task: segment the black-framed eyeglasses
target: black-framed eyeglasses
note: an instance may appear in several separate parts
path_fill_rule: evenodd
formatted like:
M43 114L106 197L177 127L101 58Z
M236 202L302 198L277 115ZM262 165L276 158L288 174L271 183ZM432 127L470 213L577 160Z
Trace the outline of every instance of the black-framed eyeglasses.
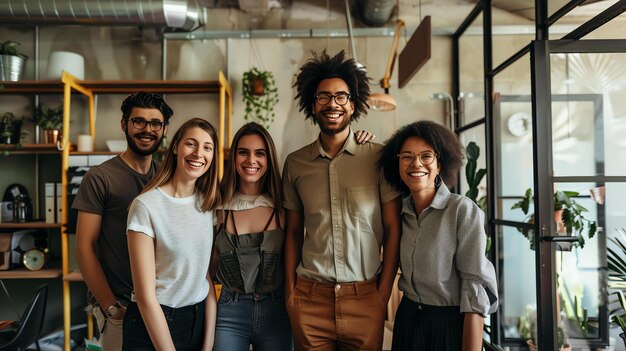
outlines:
M339 105L344 105L350 100L351 96L350 94L341 92L336 94L335 95L327 93L318 93L314 95L316 102L321 105L325 105L329 103L330 103L331 99L334 99L335 103Z
M166 124L167 123L156 120L147 121L146 119L145 119L137 117L133 118L130 118L130 120L133 124L133 127L137 129L144 129L149 123L151 131L160 131Z
M409 166L415 162L415 160L419 158L421 164L425 166L432 164L438 155L431 151L425 151L418 154L417 155L409 151L405 151L397 155L401 163L406 166Z

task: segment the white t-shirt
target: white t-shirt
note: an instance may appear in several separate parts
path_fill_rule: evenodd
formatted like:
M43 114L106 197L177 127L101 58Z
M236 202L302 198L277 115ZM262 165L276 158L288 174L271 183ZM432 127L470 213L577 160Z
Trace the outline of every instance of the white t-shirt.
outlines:
M155 248L156 282L156 295L160 304L175 308L191 305L202 301L207 297L209 289L209 282L207 276L213 240L213 211L201 212L197 203L197 198L195 194L185 198L175 198L163 192L159 187L137 196L133 201L129 210L127 230L141 232L154 239Z

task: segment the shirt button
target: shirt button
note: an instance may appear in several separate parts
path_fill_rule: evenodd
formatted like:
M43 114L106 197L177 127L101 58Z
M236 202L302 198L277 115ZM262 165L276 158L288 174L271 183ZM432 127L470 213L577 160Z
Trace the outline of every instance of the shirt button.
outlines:
M340 290L341 289L341 285L340 284L336 284L335 288L336 290Z
M331 164L330 167L333 168L336 166L333 164Z

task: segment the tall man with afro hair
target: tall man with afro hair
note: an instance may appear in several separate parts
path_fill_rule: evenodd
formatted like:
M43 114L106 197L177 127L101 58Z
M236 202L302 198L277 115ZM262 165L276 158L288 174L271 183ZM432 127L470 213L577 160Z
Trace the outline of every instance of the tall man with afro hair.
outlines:
M320 54L315 54L301 67L295 83L299 108L312 123L319 126L320 134L317 140L288 155L283 170L284 207L286 211L285 269L287 309L291 322L296 350L381 350L387 304L397 270L400 234L400 194L386 182L376 165L381 145L373 143L357 144L350 124L367 112L370 90L366 73L358 67L353 59L346 59L344 50L331 58L325 51Z

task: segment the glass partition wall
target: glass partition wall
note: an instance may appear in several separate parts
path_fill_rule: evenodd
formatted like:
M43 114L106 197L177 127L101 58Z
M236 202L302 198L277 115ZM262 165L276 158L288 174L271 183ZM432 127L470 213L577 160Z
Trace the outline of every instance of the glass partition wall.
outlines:
M480 149L475 169L486 169L486 176L478 185L477 203L486 205L487 231L492 243L488 256L495 264L499 280L500 308L489 322L491 340L499 345L526 349L529 338L542 350L558 350L564 341L576 349L594 349L608 347L610 336L618 338L615 350L624 350L624 342L616 335L620 332L609 320L609 312L616 307L614 291L619 290L608 277L613 273L607 251L626 259L626 213L619 201L626 196L626 144L623 137L626 132L626 40L612 36L610 40L591 39L594 31L626 10L626 1L620 1L599 11L592 19L567 34L557 34L558 40L550 40L549 27L584 2L572 0L560 9L548 9L546 0L536 0L535 5L536 37L493 68L492 57L500 55L492 53L491 2L484 0L479 2L453 37L454 88L453 93L455 130L466 148L471 142ZM469 26L483 25L483 37L479 39L464 34ZM462 170L458 189L464 193L473 187ZM470 55L479 47L483 49L481 71ZM477 93L476 71L483 72L483 93Z

